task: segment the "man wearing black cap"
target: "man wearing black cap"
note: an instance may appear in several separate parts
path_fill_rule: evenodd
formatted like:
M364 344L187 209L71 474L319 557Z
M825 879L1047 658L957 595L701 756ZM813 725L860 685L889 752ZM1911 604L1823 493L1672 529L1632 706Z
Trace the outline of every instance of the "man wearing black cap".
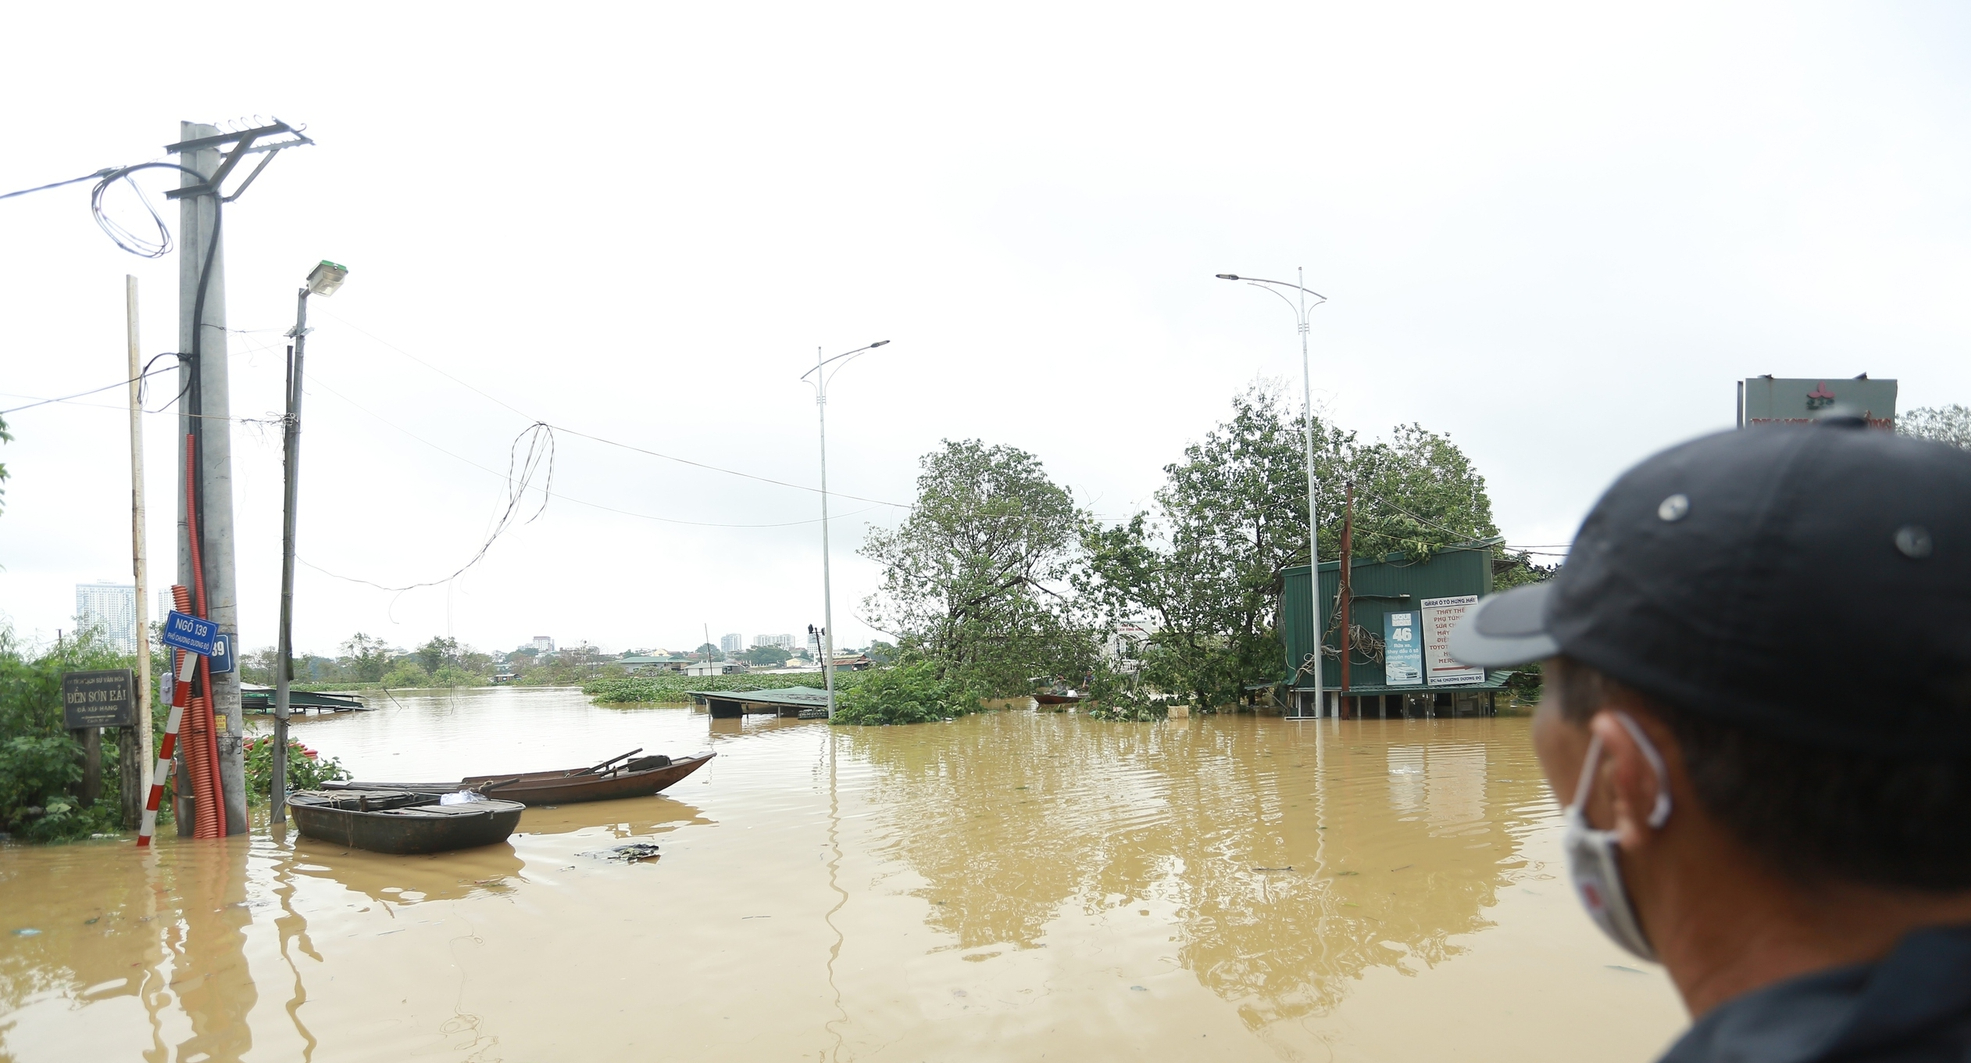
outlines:
M1545 658L1547 687L1532 728L1548 782L1567 807L1564 845L1577 894L1597 924L1627 950L1664 964L1696 1022L1664 1058L1668 1062L1971 1061L1971 453L1832 420L1817 426L1774 426L1708 436L1657 454L1623 475L1594 506L1556 578L1484 599L1451 635L1450 653L1467 664L1501 668Z

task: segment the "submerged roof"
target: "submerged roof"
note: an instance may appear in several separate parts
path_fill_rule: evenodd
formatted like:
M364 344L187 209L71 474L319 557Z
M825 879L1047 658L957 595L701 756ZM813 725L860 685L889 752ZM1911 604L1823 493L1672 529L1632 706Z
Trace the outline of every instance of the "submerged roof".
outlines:
M690 695L697 698L782 706L827 708L828 702L828 691L817 688L799 686L793 687L746 691L688 691Z
M359 709L367 708L361 696L353 693L311 692L291 689L289 693L289 708ZM273 688L241 684L241 696L243 708L247 711L273 712L275 693Z

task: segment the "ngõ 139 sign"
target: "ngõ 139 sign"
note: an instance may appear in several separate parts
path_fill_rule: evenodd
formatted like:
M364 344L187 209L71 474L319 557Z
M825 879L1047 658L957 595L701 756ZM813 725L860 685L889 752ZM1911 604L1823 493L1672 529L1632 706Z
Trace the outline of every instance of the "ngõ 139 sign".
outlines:
M71 730L94 727L120 727L135 726L136 720L133 673L129 668L65 673L62 678L62 691L65 727Z

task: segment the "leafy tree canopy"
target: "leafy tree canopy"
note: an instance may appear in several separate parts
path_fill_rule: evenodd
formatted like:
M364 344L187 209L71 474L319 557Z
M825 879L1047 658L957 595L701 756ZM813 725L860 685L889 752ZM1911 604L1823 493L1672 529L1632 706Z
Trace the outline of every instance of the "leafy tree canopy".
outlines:
M1089 561L1079 586L1113 621L1144 618L1157 633L1144 652L1144 680L1157 688L1193 698L1201 709L1236 703L1247 685L1279 678L1284 652L1276 636L1285 568L1308 563L1308 419L1292 409L1278 387L1260 383L1234 398L1230 418L1185 450L1184 460L1166 467L1166 485L1156 494L1156 508L1115 526L1091 528L1084 541ZM1343 521L1353 485L1353 554L1365 559L1399 551L1414 556L1497 535L1483 478L1451 439L1413 424L1395 427L1388 440L1369 442L1316 418L1312 424L1320 560L1338 559Z
M1945 406L1916 408L1898 416L1896 420L1896 432L1903 434L1942 442L1964 449L1971 449L1971 407L1955 404Z
M1034 670L1072 674L1085 669L1094 641L1066 592L1081 553L1081 529L1086 520L1068 490L1051 481L1038 457L1013 447L949 440L921 459L916 506L901 528L871 531L861 552L884 567L883 581L864 605L876 626L899 633L931 663L941 681L954 679L981 693L1020 693Z

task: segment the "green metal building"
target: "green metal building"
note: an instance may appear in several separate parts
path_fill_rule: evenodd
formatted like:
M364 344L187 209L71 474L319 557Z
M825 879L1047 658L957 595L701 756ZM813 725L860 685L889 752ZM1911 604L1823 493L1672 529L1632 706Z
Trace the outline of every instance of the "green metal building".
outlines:
M1371 637L1352 640L1346 690L1340 660L1339 561L1320 564L1321 609L1326 618L1322 664L1323 705L1315 706L1308 566L1298 566L1284 570L1282 639L1286 647L1286 668L1280 691L1290 717L1328 716L1384 718L1489 715L1496 710L1496 695L1513 672L1460 669L1441 655L1411 681L1400 672L1392 683L1383 635L1393 630L1386 620L1389 614L1407 614L1418 628L1451 622L1457 614L1457 606L1428 603L1490 594L1497 540L1446 548L1424 561L1393 553L1380 559L1355 559L1352 566L1351 627Z

